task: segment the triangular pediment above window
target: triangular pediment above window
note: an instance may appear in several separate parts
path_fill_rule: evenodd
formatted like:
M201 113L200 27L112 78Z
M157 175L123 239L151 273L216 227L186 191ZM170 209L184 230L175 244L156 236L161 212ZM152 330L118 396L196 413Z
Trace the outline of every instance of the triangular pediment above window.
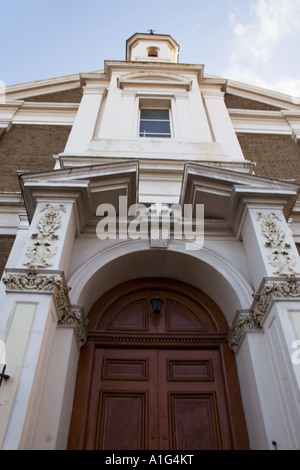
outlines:
M192 85L192 81L181 75L169 73L150 72L148 69L148 71L125 74L118 78L118 87L122 89L129 87L136 86L145 86L154 85L159 86L178 87L189 91Z

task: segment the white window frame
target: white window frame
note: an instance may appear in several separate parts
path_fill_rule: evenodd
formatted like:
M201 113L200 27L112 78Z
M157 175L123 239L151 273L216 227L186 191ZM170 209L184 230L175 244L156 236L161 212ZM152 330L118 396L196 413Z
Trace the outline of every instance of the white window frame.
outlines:
M161 139L165 140L174 137L172 117L172 103L170 98L157 97L151 98L139 98L138 126L138 134L139 138L154 139ZM141 110L144 109L168 109L169 113L170 135L166 136L152 136L144 136L140 134Z

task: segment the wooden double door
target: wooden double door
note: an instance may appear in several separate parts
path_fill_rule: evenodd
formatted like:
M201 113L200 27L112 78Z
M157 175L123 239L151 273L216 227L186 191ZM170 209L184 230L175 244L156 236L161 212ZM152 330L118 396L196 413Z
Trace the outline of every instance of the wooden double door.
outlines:
M187 450L206 450L231 448L230 429L227 413L220 354L218 349L189 350L179 349L107 349L97 348L95 352L95 363L92 381L91 400L88 419L89 429L86 444L86 449L107 449L130 450L134 449Z
M69 439L69 449L112 450L201 450L248 449L248 441L234 357L226 341L227 323L217 306L203 294L188 286L164 280L146 280L127 284L113 291L96 303L90 314L90 327L88 340L81 353L78 371L76 390ZM162 313L154 314L150 301L158 292L163 301Z

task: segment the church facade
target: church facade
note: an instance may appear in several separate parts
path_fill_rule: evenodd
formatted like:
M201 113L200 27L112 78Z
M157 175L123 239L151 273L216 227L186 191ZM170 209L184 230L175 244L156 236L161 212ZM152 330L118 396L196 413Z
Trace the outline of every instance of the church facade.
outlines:
M103 70L7 87L0 97L0 257L2 273L0 300L0 448L4 450L107 449L132 450L148 449L173 450L221 449L293 450L300 449L300 261L297 247L300 242L299 194L300 186L300 101L295 98L207 74L203 65L179 63L179 44L169 35L136 33L127 40L125 61L105 61Z

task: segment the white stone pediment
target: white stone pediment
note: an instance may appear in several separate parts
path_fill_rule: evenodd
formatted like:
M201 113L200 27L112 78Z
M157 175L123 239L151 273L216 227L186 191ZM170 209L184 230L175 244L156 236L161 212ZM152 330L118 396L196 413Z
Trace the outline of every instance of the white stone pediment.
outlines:
M118 78L117 82L119 88L123 89L127 87L134 86L146 86L153 85L167 87L178 87L188 91L190 90L192 85L192 81L181 74L156 72L152 71L146 70L133 73L125 74Z
M218 168L206 165L187 163L184 172L180 201L181 207L185 204L191 204L195 214L196 204L204 204L204 215L206 222L211 226L215 224L216 226L233 230L236 236L239 237L242 224L245 216L246 204L250 204L256 207L265 207L278 208L282 209L287 219L289 217L298 197L300 188L297 184L266 178L258 177L254 175Z
M96 213L97 207L101 204L112 204L117 212L119 205L119 196L127 196L128 207L137 202L138 198L138 163L131 161L123 161L125 162L79 167L80 168L65 169L33 174L24 174L20 176L20 182L24 200L30 221L32 219L37 203L43 201L60 203L73 201L75 206L77 225L77 230L81 231L86 225L94 225L96 222Z

